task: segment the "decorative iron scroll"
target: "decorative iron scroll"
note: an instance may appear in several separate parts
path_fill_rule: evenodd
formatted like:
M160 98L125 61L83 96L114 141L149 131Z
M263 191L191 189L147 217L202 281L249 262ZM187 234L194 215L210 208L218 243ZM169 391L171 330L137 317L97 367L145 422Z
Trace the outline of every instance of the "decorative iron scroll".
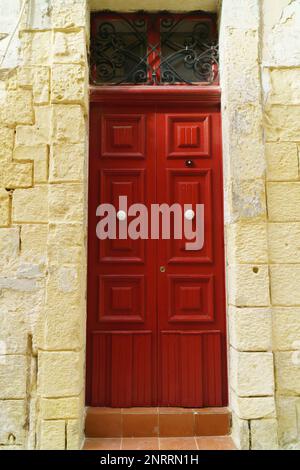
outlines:
M91 79L93 84L100 85L139 84L147 85L184 83L189 84L203 83L210 84L216 82L218 73L218 46L215 35L213 22L209 19L194 14L190 16L182 15L178 16L167 14L160 16L140 14L130 16L112 14L98 18L93 30L91 45Z

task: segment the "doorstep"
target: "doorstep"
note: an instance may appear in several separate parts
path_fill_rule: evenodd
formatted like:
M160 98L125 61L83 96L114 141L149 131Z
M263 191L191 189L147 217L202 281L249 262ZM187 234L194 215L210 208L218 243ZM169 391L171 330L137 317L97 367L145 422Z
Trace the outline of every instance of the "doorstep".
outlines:
M151 408L114 408L88 407L87 412L85 428L85 438L167 438L221 436L227 436L230 434L231 422L231 414L228 408L212 408L196 409L163 407L159 408L155 407Z
M237 450L230 436L209 436L207 437L176 437L170 438L166 437L160 438L156 437L134 438L86 438L83 450L164 450Z

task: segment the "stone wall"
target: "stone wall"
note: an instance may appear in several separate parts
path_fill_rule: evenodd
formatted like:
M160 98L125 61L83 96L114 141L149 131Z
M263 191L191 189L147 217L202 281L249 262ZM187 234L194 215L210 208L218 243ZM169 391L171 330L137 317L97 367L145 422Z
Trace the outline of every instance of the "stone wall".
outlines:
M230 404L233 411L233 435L238 446L244 449L275 449L279 447L300 447L299 422L300 392L300 363L299 359L300 337L300 271L299 262L300 206L299 153L300 131L299 121L300 113L300 2L287 0L223 0L220 43L221 53L221 82L222 86L225 187L228 316L230 357Z
M264 104L264 127L266 166L266 186L268 221L268 243L270 286L270 294L272 306L273 330L272 328L276 392L276 404L279 442L281 446L300 446L300 275L300 142L300 0L278 0L274 3L270 0L264 0L262 13L264 19L262 57L263 90Z
M1 84L0 121L0 204L0 257L1 263L0 294L0 448L76 449L81 446L83 433L84 393L86 252L87 133L88 87L87 43L89 36L87 8L84 1L54 0L27 3L17 35L20 45L19 66L7 72Z
M83 437L86 288L86 241L88 137L88 74L87 51L89 36L89 8L134 9L156 7L157 2L131 0L122 8L121 1L111 3L107 0L44 0L28 1L11 0L9 9L5 9L6 0L0 0L0 10L9 19L0 23L0 124L0 341L0 448L72 449L81 447ZM300 380L300 208L299 150L300 142L300 30L300 0L223 0L220 21L221 76L222 94L227 279L230 407L233 411L233 437L241 449L255 449L299 446ZM190 0L184 7L214 10L217 4L215 0ZM161 8L182 9L182 3L167 1L160 2ZM15 35L11 37L23 6L24 10Z

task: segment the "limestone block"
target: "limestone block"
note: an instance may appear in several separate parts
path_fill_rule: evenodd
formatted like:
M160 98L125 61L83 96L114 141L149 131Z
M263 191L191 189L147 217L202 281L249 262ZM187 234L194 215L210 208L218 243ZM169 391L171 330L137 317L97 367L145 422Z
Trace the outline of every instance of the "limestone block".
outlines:
M38 287L34 289L28 290L19 290L15 289L3 288L0 299L0 309L4 312L15 312L16 314L20 314L22 318L30 321L36 318L37 314L40 313L44 305L44 295L45 297L44 287L43 283L39 283ZM33 285L38 284L35 279L25 279L25 281L30 281ZM19 282L24 281L22 278ZM0 278L1 282L4 280Z
M275 401L274 397L241 397L237 396L233 391L231 397L231 407L238 417L242 419L257 419L275 417L276 415Z
M81 65L75 64L54 64L52 68L51 97L52 103L70 103L85 104L86 90L85 68Z
M269 251L270 263L300 263L300 223L291 223L271 223L268 225Z
M83 170L85 165L86 155L86 151L85 144L63 144L56 144L51 147L50 158L50 181L58 182L59 181L82 181L83 177Z
M85 311L84 307L71 305L63 310L58 310L55 306L53 301L45 304L45 311L46 317L43 325L42 330L39 334L40 338L40 346L48 350L60 350L64 349L73 350L78 350L83 347L84 341L84 329ZM67 296L60 295L59 306L63 303L67 305Z
M55 63L65 63L72 64L77 63L86 64L86 38L84 29L79 29L81 30L75 32L67 30L63 32L60 31L54 32L54 36L53 57Z
M236 349L242 351L269 351L272 345L272 314L271 309L263 308L243 308L229 307L229 311L228 315L229 321L229 332L230 344Z
M24 400L0 400L0 421L1 425L0 432L0 443L1 447L5 445L11 446L16 445L24 445L25 437L26 415L26 405Z
M278 142L274 143L266 143L265 148L267 163L267 179L270 181L279 181L298 180L298 153L297 144L290 142L285 142L283 143Z
M51 122L52 108L49 106L39 106L35 108L35 124L32 126L17 126L16 131L16 145L27 146L34 146L42 144L48 144L50 139L51 126Z
M299 287L300 277L300 264L295 264L291 265L270 265L271 296L273 305L292 306L300 305L300 291Z
M270 396L274 394L273 353L261 352L256 353L252 352L242 352L236 351L233 347L230 350L230 369L231 385L234 391L241 397L264 396Z
M48 257L51 263L59 265L60 264L80 263L82 258L83 251L85 244L84 233L86 232L86 228L81 224L68 224L61 223L57 224L49 224L48 249Z
M0 161L1 165L5 162L11 159L14 143L14 130L10 128L6 127L0 127Z
M65 351L63 352L50 352L40 351L39 354L38 390L42 398L43 397L63 397L79 395L83 386L82 361L82 353Z
M14 160L32 160L34 165L33 177L35 183L42 183L47 182L48 178L48 145L20 145L14 148Z
M229 263L268 263L267 233L266 223L264 222L252 224L240 222L227 226L227 258Z
M13 209L12 216L14 222L23 223L46 223L48 220L48 202L47 198L48 194L48 190L47 186L35 186L34 188L24 189L15 189L13 196Z
M34 225L26 224L21 227L21 255L22 261L41 263L46 262L47 248L47 241L48 229L47 225L39 224Z
M267 184L267 198L268 212L270 221L278 222L291 221L300 221L300 182L290 182L282 183L284 182L272 183L271 182Z
M233 411L232 416L232 438L238 449L243 450L249 450L250 444L250 437L248 421L240 419Z
M84 118L83 108L78 105L54 105L53 110L53 139L55 143L65 142L66 143L78 143L86 141L86 128Z
M23 64L27 66L31 65L36 66L40 65L45 66L50 65L52 60L52 31L22 31L20 34L21 45Z
M275 362L276 382L277 390L280 394L291 395L300 395L300 351L288 352L275 352Z
M13 275L16 271L18 267L19 259L19 252L20 238L19 233L20 231L18 227L12 228L4 228L0 229L0 265L5 267L5 275L8 276Z
M273 335L274 345L275 349L280 350L300 350L300 308L294 307L290 307L286 308L280 307L282 308L273 308Z
M33 117L34 119L33 111L32 94L31 90L18 89L16 90L8 90L5 96L4 102L0 103L0 121L5 125L12 127L16 125L29 125L33 123Z
M0 229L0 264L6 266L17 259L19 253L20 235L20 231L18 227L11 228L4 228Z
M39 290L41 288L41 284L38 280L34 279L19 278L15 276L13 277L0 277L0 289L7 289L24 293L25 292L31 292Z
M47 298L50 298L53 302L57 296L57 302L59 302L59 296L62 300L65 294L68 298L70 308L72 299L74 300L74 304L75 306L80 299L81 292L80 291L80 285L82 268L78 265L68 265L57 265L59 266L51 265L49 267L49 272L47 284Z
M82 439L81 422L80 420L76 420L72 419L74 420L68 420L67 423L67 450L76 450L80 449L81 439Z
M230 176L238 181L251 180L264 177L266 167L264 153L262 137L262 110L260 106L246 104L237 106L231 98L233 94L228 91L228 94L226 102L226 106L223 111L223 143L225 151L230 155L230 159L225 159L225 166L227 162L227 173L229 167Z
M299 11L299 5L298 1L280 0L265 0L262 4L264 22L263 53L263 62L267 65L278 67L283 67L300 66L299 38L299 26L300 22Z
M259 12L257 0L224 0L223 8L222 13L222 19L225 23L227 28L231 29L244 30L253 30L258 28Z
M250 424L251 428L251 434L252 450L274 450L278 449L277 421L276 419L263 419L259 420L252 420Z
M49 350L78 350L82 348L84 343L85 319L85 282L82 270L76 266L68 265L70 266L50 266L46 289L45 315L39 325L36 334L39 348Z
M283 446L295 441L299 441L299 431L298 424L297 407L300 403L300 399L297 397L285 397L277 396L276 401L278 416L278 434L280 445Z
M88 23L87 6L86 0L75 1L73 0L52 0L52 24L54 28L61 29L72 28L77 27L81 27L85 28Z
M4 189L0 189L0 227L5 227L9 225L10 221L10 206L9 193Z
M33 172L32 163L29 162L25 163L26 162L18 163L10 162L5 164L5 165L0 173L0 179L1 185L7 189L24 188L28 188L32 186L33 182Z
M50 222L82 222L84 219L84 192L82 184L54 184L49 187L49 216Z
M17 312L10 310L6 308L0 308L0 354L27 354L28 338L28 334L29 326L26 318L24 313ZM6 358L2 358L2 362L6 362Z
M236 179L231 182L229 191L231 199L231 211L235 220L244 219L252 219L252 221L266 218L265 189L265 184L263 180L240 180Z
M300 89L298 85L300 80L300 68L275 68L270 70L271 90L270 97L270 101L274 104L281 104L285 105L289 104L298 105L300 104Z
M65 420L42 420L40 427L40 444L39 448L42 450L65 450L65 438L66 440L65 431Z
M32 88L33 96L33 103L39 105L46 104L49 102L50 84L50 68L42 66L35 67L34 65L29 67L22 67L18 68L18 83L20 87L28 88Z
M251 265L230 265L228 271L228 295L230 304L240 307L250 307L269 306L270 302L269 287L269 277L268 266L264 265L259 265L255 266Z
M20 399L26 397L26 389L27 367L27 363L26 356L14 355L8 355L6 356L1 356L0 365L0 399Z
M61 419L74 419L78 418L80 412L80 408L82 404L80 397L69 397L67 398L42 398L40 402L40 409L41 417L46 420Z
M35 0L33 5L27 9L29 10L28 15L24 15L20 23L20 30L48 30L52 27L51 20L51 2L48 0Z
M274 105L266 109L265 120L266 138L268 142L284 141L282 142L291 141L300 141L300 106L290 106Z
M242 105L247 103L256 104L261 101L260 91L259 70L257 57L259 52L259 35L257 29L253 30L233 29L227 27L224 23L224 19L222 17L220 37L220 42L223 46L220 50L220 76L222 88L224 92L223 100L226 99L226 106L231 104ZM235 50L235 54L229 60L226 56L228 50ZM244 16L239 14L241 20ZM243 69L243 73L239 72ZM251 109L248 110L251 114ZM235 82L237 86L234 86Z

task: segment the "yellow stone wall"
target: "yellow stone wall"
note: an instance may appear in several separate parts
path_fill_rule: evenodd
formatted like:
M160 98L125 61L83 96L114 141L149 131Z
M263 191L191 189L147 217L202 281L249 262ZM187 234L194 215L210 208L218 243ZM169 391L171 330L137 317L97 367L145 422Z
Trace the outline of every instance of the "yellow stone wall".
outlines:
M86 248L88 124L88 78L87 47L89 38L88 11L85 1L54 0L51 10L43 13L42 6L28 2L18 32L20 47L19 66L2 75L0 101L0 250L1 268L0 287L0 448L76 449L81 447L83 437L86 286Z
M253 449L300 448L300 353L300 259L299 255L300 233L300 177L299 164L300 130L300 2L287 0L223 0L220 30L223 138L225 185L225 205L228 319L229 332L230 403L233 413L233 436L240 449Z
M16 67L0 71L0 297L0 449L78 449L83 441L85 370L87 171L88 159L88 73L89 9L110 8L118 10L156 9L158 2L93 0L51 0L40 0L36 2L27 1L13 46L17 56L17 40L20 53ZM220 10L220 38L225 204L230 406L233 412L233 438L241 449L300 447L300 250L300 175L299 171L300 121L300 2L287 0L192 0L185 3L184 9ZM183 4L177 1L159 2L162 9L183 10Z

